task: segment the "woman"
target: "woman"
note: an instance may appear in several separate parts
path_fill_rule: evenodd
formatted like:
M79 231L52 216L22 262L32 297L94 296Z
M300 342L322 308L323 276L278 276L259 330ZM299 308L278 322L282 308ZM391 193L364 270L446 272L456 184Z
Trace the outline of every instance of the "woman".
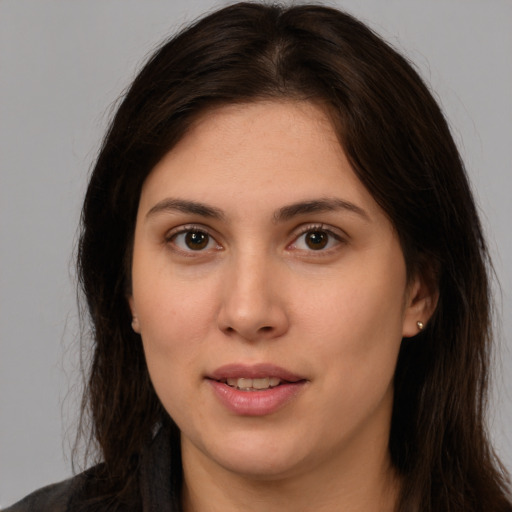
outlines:
M225 510L512 511L506 477L487 440L484 419L490 337L488 259L480 224L458 152L437 104L411 66L358 20L332 9L316 6L286 8L240 3L210 14L160 48L136 78L114 118L93 171L83 209L78 266L94 329L94 352L83 407L83 422L91 415L91 433L101 452L102 463L69 481L39 491L8 510Z

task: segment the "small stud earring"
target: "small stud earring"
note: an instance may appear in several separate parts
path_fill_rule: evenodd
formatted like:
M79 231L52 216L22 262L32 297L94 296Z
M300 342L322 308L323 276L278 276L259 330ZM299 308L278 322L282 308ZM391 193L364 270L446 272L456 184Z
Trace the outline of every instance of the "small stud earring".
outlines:
M420 331L422 331L424 328L424 323L420 321L417 321L417 326Z
M133 330L137 333L138 333L139 329L139 324L138 319L135 315L132 319L131 325Z

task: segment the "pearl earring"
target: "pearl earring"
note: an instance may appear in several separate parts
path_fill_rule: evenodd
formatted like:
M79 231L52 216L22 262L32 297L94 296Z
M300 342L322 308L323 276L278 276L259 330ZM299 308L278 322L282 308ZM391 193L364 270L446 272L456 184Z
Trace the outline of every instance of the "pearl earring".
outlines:
M420 331L422 331L424 328L424 323L420 321L417 321L417 326Z

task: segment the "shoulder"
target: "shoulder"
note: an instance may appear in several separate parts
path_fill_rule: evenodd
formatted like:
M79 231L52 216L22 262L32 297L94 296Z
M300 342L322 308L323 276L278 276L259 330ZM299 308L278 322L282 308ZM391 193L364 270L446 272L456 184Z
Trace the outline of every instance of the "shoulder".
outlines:
M44 487L30 494L20 501L6 509L2 512L44 512L48 511L57 512L66 512L70 499L76 491L77 488L81 487L82 475L79 475L61 482Z
M103 509L97 506L99 502L97 499L97 486L102 473L103 464L99 464L73 477L58 483L52 484L35 491L11 506L1 511L2 512L75 512L78 510L93 510L98 511Z
M71 478L42 488L30 494L18 502L0 512L89 512L138 511L142 510L140 499L138 478L134 478L128 485L124 485L124 492L117 495L105 491L105 485L109 480L105 473L105 464L99 464Z
M105 464L99 464L67 480L40 489L1 512L99 512L155 510L180 510L180 492L182 479L179 437L175 439L175 447L171 449L171 437L167 429L161 427L133 465L132 470L121 479L115 479L107 470Z

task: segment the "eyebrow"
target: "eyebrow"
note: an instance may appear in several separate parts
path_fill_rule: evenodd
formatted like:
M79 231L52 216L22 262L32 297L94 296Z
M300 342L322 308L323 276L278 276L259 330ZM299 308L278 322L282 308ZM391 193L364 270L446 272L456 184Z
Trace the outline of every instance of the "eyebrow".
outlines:
M275 223L287 221L296 216L308 214L342 210L357 214L368 221L370 218L366 211L360 207L350 202L337 198L320 198L322 199L309 200L296 203L282 207L274 214L274 219Z
M146 215L147 218L159 213L177 211L181 212L219 220L221 220L225 217L224 213L220 209L197 202L188 200L170 198L166 198L155 205L150 209Z
M322 198L298 202L283 207L274 212L273 219L275 223L284 222L289 220L297 216L323 212L344 210L358 215L367 221L371 219L364 209L348 201L337 198ZM204 204L199 202L181 199L171 198L166 198L155 205L146 213L146 218L150 217L159 213L171 212L175 211L204 217L219 220L225 219L225 214L221 209Z

